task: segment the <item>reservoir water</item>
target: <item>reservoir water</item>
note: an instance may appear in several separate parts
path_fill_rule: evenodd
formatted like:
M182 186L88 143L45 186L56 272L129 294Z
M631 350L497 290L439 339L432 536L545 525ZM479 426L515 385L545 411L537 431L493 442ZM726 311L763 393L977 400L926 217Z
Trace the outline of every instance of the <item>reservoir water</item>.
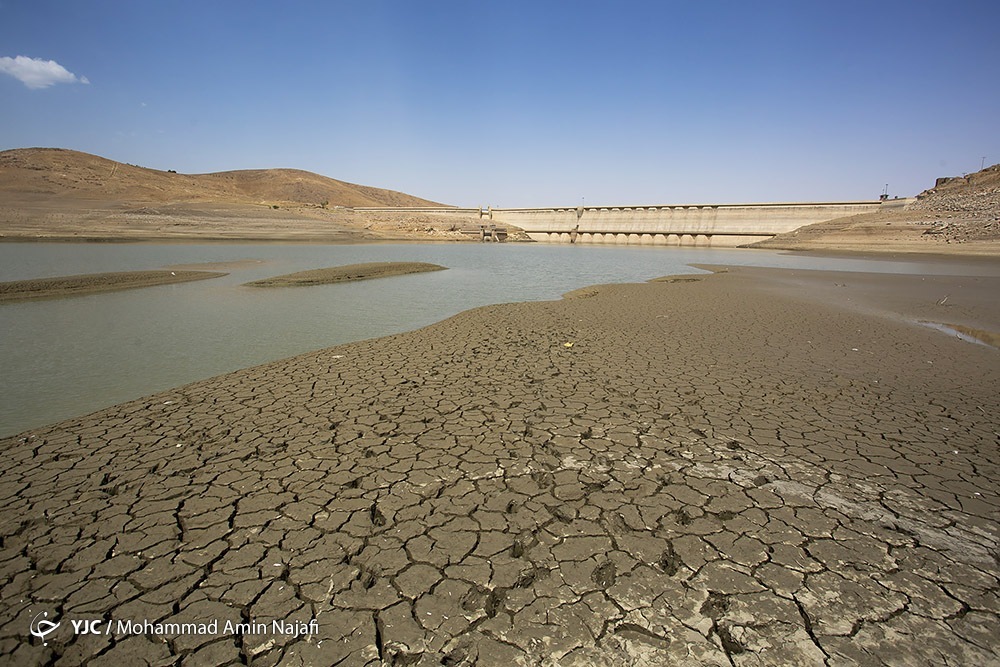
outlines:
M504 302L558 299L565 292L591 284L639 282L663 275L700 272L691 263L907 273L969 275L970 265L937 262L828 258L756 250L519 244L426 244L318 245L278 244L108 244L0 243L0 281L101 272L181 267L229 272L224 278L69 298L0 304L0 436L9 435L207 377L336 344L416 329L473 307ZM309 269L376 261L422 261L444 265L450 270L352 283L294 288L261 289L241 286L248 281Z

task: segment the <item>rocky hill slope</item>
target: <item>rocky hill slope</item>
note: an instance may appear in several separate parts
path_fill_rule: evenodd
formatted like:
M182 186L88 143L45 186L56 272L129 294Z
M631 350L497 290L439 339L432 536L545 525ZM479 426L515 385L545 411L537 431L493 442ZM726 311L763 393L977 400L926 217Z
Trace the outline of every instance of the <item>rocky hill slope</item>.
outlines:
M941 236L943 240L960 243L979 240L1000 240L1000 163L978 172L960 177L938 178L934 187L921 193L914 202L906 207L908 211L930 213L937 218L925 234Z

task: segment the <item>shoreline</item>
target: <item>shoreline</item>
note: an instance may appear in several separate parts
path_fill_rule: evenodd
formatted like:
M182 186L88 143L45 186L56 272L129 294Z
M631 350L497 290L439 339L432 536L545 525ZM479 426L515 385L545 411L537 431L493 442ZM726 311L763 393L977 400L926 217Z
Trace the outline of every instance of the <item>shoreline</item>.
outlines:
M462 238L447 238L392 236L369 237L361 236L348 238L336 237L310 236L306 238L299 236L206 236L186 235L171 236L166 235L142 237L90 237L68 236L20 237L0 236L0 243L41 243L122 244L140 244L144 243L157 244L171 243L184 244L214 243L283 244L317 244L348 245L411 242L416 243L474 243L479 242ZM508 241L512 243L524 243L524 241Z
M341 236L250 236L155 235L138 237L24 236L0 236L0 243L155 244L283 244L306 245L357 245L411 243L420 244L457 244L480 243L475 239L432 236L362 236L345 238ZM740 246L742 250L754 250L834 257L852 257L885 260L896 258L908 259L937 258L965 261L1000 261L1000 246L978 247L974 244L965 243L933 248L901 245L880 249L851 248L846 246L766 245ZM509 239L503 243L547 245L541 242L520 239ZM584 247L618 246L614 244L580 244ZM702 246L677 246L683 249ZM662 246L668 252L673 246ZM641 248L654 246L636 245ZM726 246L718 249L733 249Z
M949 252L936 252L930 251L922 252L903 250L870 251L853 249L809 248L791 248L747 247L740 249L752 250L773 251L822 257L871 259L883 261L891 261L897 259L903 261L908 261L924 259L928 261L939 261L943 262L952 261L978 263L1000 263L1000 254Z
M746 249L752 249L792 252L834 256L847 255L861 255L875 257L910 256L939 256L946 257L995 259L1000 258L1000 243L991 242L980 245L972 243L956 244L929 248L914 244L887 244L867 249L863 247L853 247L848 244L803 244L799 245L778 243L762 242L761 243L742 247ZM876 244L881 243L880 239L874 239L871 243Z
M1000 581L995 555L1000 539L1000 471L995 449L1000 353L909 322L911 314L937 308L996 323L995 278L980 278L939 307L930 297L960 278L854 274L845 288L840 273L728 267L728 271L675 282L593 286L563 300L480 307L416 331L342 345L211 378L4 439L0 563L7 563L0 652L20 662L169 661L184 656L217 665L240 659L362 664L374 656L399 661L479 660L477 664L666 664L687 660L721 665L751 650L762 664L862 662L890 652L901 660L928 662L942 654L970 664L990 664L1000 646L1000 619L990 596ZM317 634L165 638L52 635L46 645L24 639L30 615L57 605L63 616L197 623L229 619L318 620Z

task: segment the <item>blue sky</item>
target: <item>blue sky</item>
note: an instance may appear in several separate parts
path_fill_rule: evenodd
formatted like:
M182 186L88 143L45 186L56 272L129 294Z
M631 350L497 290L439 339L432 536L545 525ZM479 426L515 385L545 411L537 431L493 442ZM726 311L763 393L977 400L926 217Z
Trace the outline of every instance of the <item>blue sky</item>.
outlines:
M191 173L247 168L292 167L458 205L522 206L876 199L887 182L890 195L910 196L932 185L937 176L963 174L1000 161L1000 1L688 2L484 2L359 0L355 2L96 1L0 0L0 149L35 146L72 148L139 165Z

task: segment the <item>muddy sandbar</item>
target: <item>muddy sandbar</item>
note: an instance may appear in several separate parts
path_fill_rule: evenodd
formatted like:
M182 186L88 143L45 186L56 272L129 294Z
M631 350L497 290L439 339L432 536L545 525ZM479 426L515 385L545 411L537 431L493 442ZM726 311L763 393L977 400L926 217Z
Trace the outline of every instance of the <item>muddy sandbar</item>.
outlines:
M279 287L316 285L364 280L424 272L444 270L448 268L436 264L417 262L374 262L303 271L250 282L244 285L256 287Z
M221 277L228 274L222 272L153 270L88 274L12 281L0 283L0 303L36 299L66 297L176 283Z

